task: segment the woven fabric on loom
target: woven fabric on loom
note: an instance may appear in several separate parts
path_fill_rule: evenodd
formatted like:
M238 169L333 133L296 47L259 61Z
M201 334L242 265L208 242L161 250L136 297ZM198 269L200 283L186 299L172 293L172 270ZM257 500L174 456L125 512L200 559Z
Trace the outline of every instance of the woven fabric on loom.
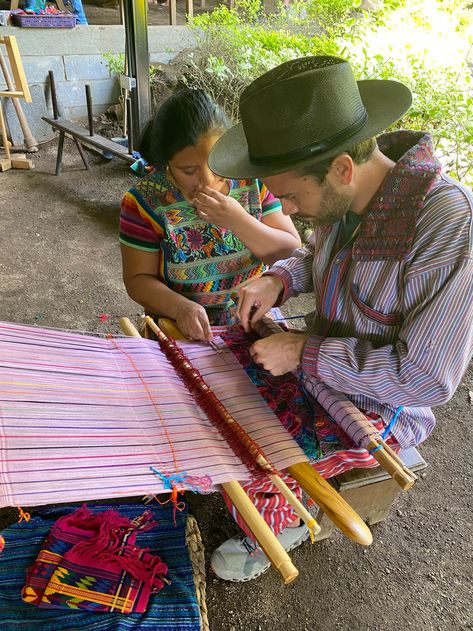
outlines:
M182 488L214 490L217 485L230 480L247 480L251 477L247 468L234 454L197 405L155 342L139 338L106 339L8 323L0 323L0 446L2 453L0 473L0 506L26 506L167 492L170 488L151 468L167 478L180 478ZM206 344L185 343L185 353L230 412L260 446L279 470L308 458L290 437L221 339L222 352L217 353Z
M54 522L59 518L75 511L77 506L41 508L29 521L7 527L2 533L5 540L5 547L0 557L0 627L8 631L30 627L40 631L198 631L202 630L198 602L195 590L192 566L186 543L186 512L178 513L174 524L174 511L172 506L154 506L151 510L159 524L157 528L137 534L137 544L144 548L150 547L150 553L159 555L168 566L168 576L172 583L151 596L146 612L139 614L97 613L86 611L40 609L21 600L21 591L25 583L26 571L34 562L45 538ZM89 505L93 512L112 508L123 516L133 520L144 512L143 504L98 505Z
M301 381L293 373L275 377L261 366L254 363L249 352L250 345L258 338L254 335L245 333L241 327L230 327L225 330L217 329L223 339L270 407L276 414L282 424L307 455L314 467L323 477L328 478L341 474L353 468L371 468L379 466L378 462L372 457L366 449L358 447L319 403L307 395L301 386ZM381 431L384 427L383 421L375 414L365 413L366 417L371 420L374 429ZM397 442L390 436L387 440L390 445L397 449ZM266 488L265 492L270 492L270 486L260 488Z

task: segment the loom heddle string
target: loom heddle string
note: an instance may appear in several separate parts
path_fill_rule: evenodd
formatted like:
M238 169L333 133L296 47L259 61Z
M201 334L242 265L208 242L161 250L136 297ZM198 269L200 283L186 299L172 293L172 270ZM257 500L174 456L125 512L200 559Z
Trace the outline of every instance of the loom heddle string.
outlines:
M140 370L133 358L130 354L117 344L116 340L112 338L111 342L115 349L125 356L130 364L134 372L138 377L156 413L170 450L172 456L174 467L174 474L167 471L156 452L156 456L160 466L158 470L156 467L150 466L152 472L160 477L164 484L164 488L170 490L170 498L166 501L159 501L160 506L170 502L174 505L174 519L176 511L183 511L186 505L184 501L178 502L178 495L183 493L188 487L195 492L203 493L209 493L212 482L210 476L189 476L184 472L180 472L175 447L170 434L166 425L158 403ZM153 494L147 493L145 497L156 496ZM145 434L145 436L152 448L154 447Z
M222 403L206 383L200 372L191 363L185 354L174 341L169 338L155 325L159 329L158 341L164 353L185 385L193 395L197 403L220 433L236 456L241 460L254 475L277 475L277 471L271 463L265 458L266 466L262 466L258 461L264 456L259 446L245 431L235 419L231 416Z

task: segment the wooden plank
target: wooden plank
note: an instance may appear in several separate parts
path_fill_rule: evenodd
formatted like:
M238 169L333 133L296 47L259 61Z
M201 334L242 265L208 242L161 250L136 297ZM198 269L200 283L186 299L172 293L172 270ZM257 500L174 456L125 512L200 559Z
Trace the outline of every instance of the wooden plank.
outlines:
M11 155L11 162L12 168L17 169L24 169L28 170L34 168L34 165L32 161L26 158L24 154L22 155Z
M23 96L23 92L20 92L15 90L13 91L0 91L0 97L15 98L22 98Z
M16 91L9 94L10 97L19 96L29 103L31 103L32 99L23 66L20 54L15 36L4 36L6 37L0 39L0 40L6 47L12 73L14 78Z
M126 161L131 164L137 160L129 152L125 147L102 136L95 134L91 137L88 130L82 126L78 124L63 118L53 119L46 116L41 118L48 123L54 128L66 133L80 140L81 144L89 145L98 149L109 152L115 156Z

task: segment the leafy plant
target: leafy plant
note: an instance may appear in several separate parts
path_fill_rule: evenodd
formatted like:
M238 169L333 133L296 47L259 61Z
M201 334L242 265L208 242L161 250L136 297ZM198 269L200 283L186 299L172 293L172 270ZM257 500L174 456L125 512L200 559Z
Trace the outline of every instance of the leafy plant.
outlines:
M336 55L350 60L358 78L398 79L410 87L414 97L413 106L401 123L405 128L420 129L433 133L437 151L449 173L469 184L473 184L473 88L472 84L473 8L463 0L385 0L378 10L364 11L359 0L292 0L288 11L281 5L277 14L265 15L260 0L237 0L234 11L221 6L212 12L198 17L193 22L199 45L182 69L183 81L189 85L204 89L225 108L231 119L238 120L238 99L245 86L262 73L287 60L308 55Z
M125 70L125 55L121 53L104 52L102 55L110 72L112 76L124 74Z

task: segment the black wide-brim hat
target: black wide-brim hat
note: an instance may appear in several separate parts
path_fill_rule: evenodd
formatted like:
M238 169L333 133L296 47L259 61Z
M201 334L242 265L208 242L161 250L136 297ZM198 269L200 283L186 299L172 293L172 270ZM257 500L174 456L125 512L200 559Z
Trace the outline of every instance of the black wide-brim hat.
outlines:
M239 103L241 122L226 132L217 142L210 153L209 167L223 177L242 178L265 177L300 168L335 156L361 142L379 134L396 121L409 109L412 99L411 91L400 82L388 80L368 80L356 81L350 64L343 59L327 56L303 57L286 62L257 78L242 93Z

